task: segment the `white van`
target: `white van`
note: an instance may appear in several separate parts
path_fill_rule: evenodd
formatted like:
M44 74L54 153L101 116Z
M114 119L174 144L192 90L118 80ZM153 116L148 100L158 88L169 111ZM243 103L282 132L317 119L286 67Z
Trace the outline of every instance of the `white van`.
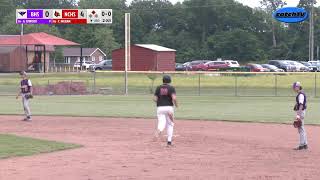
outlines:
M239 61L229 60L224 60L224 62L226 62L229 66L230 67L240 67L239 63L237 62Z
M320 61L319 60L316 60L312 61L308 61L308 63L310 63L312 65L317 67L317 71L320 71Z
M86 68L84 69L89 69L90 66L95 64L91 61L87 61L83 60L82 67ZM76 61L74 65L74 68L80 68L80 61Z

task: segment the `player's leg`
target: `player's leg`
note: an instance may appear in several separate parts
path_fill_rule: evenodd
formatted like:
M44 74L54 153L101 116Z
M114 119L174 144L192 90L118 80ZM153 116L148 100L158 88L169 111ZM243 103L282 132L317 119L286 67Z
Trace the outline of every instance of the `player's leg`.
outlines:
M25 98L24 94L22 97L24 110L25 111L26 119L27 120L31 120L31 111L29 105L29 99Z
M156 137L157 135L158 137L165 128L166 124L166 115L164 111L162 110L165 108L161 107L158 107L157 110L157 115L158 121L156 133Z
M301 116L302 125L299 129L298 127L298 130L300 138L300 146L304 146L304 148L307 148L307 137L304 125L305 111L304 111Z
M173 107L167 107L166 113L167 112L166 116L166 120L167 134L168 137L167 138L168 145L171 145L172 144L172 140L174 129L174 112Z
M24 112L25 118L22 120L27 120L27 112L25 104L25 100L26 100L24 95L22 95L22 104Z

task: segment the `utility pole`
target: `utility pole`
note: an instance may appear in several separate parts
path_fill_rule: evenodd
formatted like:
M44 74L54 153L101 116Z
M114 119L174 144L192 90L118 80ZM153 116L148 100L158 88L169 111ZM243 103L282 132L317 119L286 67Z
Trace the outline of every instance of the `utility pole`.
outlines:
M309 28L309 61L313 61L314 59L314 0L312 0L311 5L310 17L309 24L310 25Z
M130 50L130 13L125 13L125 95L128 95L128 69L130 72L131 68L130 59L131 59L130 54L131 54Z

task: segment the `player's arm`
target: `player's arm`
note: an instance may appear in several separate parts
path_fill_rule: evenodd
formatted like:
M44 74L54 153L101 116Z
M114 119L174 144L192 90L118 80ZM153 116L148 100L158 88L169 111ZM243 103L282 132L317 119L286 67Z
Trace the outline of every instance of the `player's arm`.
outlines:
M301 120L301 116L303 109L303 104L299 103L299 108L297 112L296 118L297 120Z
M21 94L21 89L19 87L18 92L16 98L17 100Z
M30 80L28 80L28 84L30 88L30 93L32 96L33 92L33 88L32 84Z
M30 94L33 95L33 88L34 87L30 86Z
M161 88L157 87L155 93L154 94L153 101L156 102L158 101L158 97L160 93L160 89Z
M158 101L158 96L155 95L153 98L153 101L156 102Z
M175 107L179 107L178 106L177 98L175 93L174 93L170 96L172 97L172 101Z
M172 101L175 107L178 107L177 97L176 96L176 91L174 87L172 87L170 91L172 92L170 92L172 100Z

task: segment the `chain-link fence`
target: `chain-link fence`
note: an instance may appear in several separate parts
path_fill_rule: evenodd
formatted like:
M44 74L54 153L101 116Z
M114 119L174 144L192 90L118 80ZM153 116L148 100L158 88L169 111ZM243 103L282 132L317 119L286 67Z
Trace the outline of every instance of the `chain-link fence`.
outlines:
M292 83L296 81L301 82L306 93L310 96L317 97L320 86L317 73L225 73L215 72L211 73L205 72L181 72L177 73L166 73L172 76L172 83L176 88L178 94L188 96L209 95L216 96L293 96L294 94L291 88ZM31 80L34 86L35 94L44 95L82 95L93 94L120 95L125 93L125 80L124 72L110 72L85 72L65 73L29 74ZM157 86L162 83L162 75L165 73L146 72L128 72L128 91L129 95L145 95L152 94ZM20 78L17 74L0 74L0 95L13 95L18 91Z

